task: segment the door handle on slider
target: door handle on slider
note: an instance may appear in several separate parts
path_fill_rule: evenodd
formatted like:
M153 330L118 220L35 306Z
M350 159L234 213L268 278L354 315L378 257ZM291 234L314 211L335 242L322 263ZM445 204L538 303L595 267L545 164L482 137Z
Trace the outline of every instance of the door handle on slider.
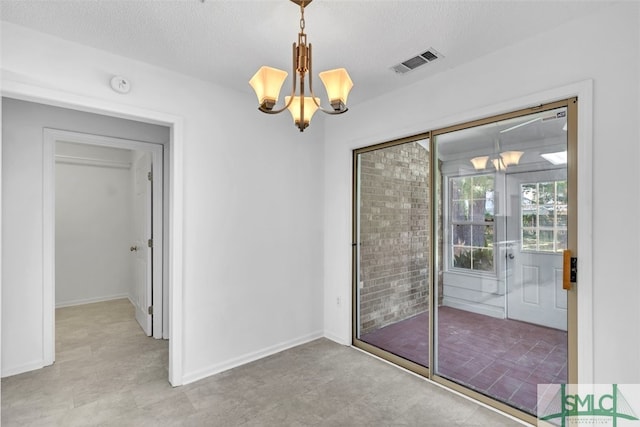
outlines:
M571 283L576 280L572 276L572 254L571 250L564 250L563 253L563 290L571 290Z
M130 249L131 252L136 251L138 250L137 246L131 246Z

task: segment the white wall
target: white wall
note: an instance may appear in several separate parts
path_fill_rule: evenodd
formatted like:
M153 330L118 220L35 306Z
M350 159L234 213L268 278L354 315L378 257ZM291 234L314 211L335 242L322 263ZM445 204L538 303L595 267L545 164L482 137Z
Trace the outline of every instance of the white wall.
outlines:
M162 69L25 29L11 24L2 23L2 79L183 117L184 159L183 348L183 381L188 382L254 358L322 335L323 228L323 120L319 116L302 135L292 126L290 117L265 115L257 111L254 94L236 92ZM41 358L40 286L42 282L40 261L31 259L33 269L3 269L2 328L2 372ZM43 221L37 208L25 215L32 227L22 233L3 233L3 248L20 246L26 251L40 251L41 238L37 232ZM3 186L18 172L13 164L36 159L31 168L35 178L42 176L37 167L39 151L34 148L29 158L3 148ZM132 90L126 97L110 90L109 81L113 74L122 74L132 81ZM23 218L3 216L3 231L22 228ZM21 191L3 191L3 209L26 194ZM36 203L41 191L37 178L23 186ZM18 303L22 305L19 312L7 308ZM4 250L3 266L10 263Z
M640 180L639 153L640 5L633 2L607 6L595 13L435 76L404 89L362 105L353 106L344 121L334 122L326 128L325 167L325 333L341 342L348 343L351 339L350 304L337 305L336 300L350 301L351 247L350 243L351 149L451 124L460 119L470 120L480 116L500 113L500 104L585 80L593 79L593 265L593 355L580 355L582 360L594 359L593 381L604 383L640 383L640 287L638 283L638 269L640 224L637 219L640 206L637 187ZM580 235L580 239L590 239L590 235Z
M75 305L131 296L132 276L130 247L132 243L132 196L131 150L56 142L55 219L56 253L55 268L56 276L55 299L56 307Z

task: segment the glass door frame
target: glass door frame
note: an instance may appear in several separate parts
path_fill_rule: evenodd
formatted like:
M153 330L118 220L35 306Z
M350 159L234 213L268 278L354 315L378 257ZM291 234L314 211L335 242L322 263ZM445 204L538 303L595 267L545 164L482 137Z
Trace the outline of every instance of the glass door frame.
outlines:
M436 137L443 134L564 107L567 107L567 170L568 202L568 236L567 247L572 253L572 257L578 257L578 205L577 201L578 187L578 97L573 97L530 108L526 108L425 132L415 135L353 150L352 181L352 343L354 347L359 348L425 377L430 380L532 424L537 422L536 417L512 407L502 402L470 389L438 375L430 368L434 366L436 349L435 326L436 288L437 266L440 248L437 239L441 237L436 232L438 225L438 205L443 203L440 177L436 175L437 165ZM359 175L358 156L362 153L424 139L429 140L429 236L430 248L428 273L429 297L429 367L425 367L378 348L358 339L358 260L358 223L359 219L358 196ZM578 383L578 364L577 283L573 283L567 293L567 342L568 384Z
M426 132L353 150L352 181L352 305L352 342L353 346L375 355L425 377L430 378L430 372L429 368L384 350L358 339L359 320L358 293L358 275L359 261L358 257L359 219L359 182L358 175L360 170L359 165L359 155L364 153L424 140L429 140L429 150L431 150L430 132ZM429 291L431 293L432 272L429 268L427 280ZM429 294L428 311L432 312L432 298ZM431 200L432 196L428 193L427 197ZM428 180L431 186L431 179L429 175ZM431 221L429 220L428 224L431 229ZM429 152L429 160L431 163L431 156ZM429 340L431 345L431 337Z

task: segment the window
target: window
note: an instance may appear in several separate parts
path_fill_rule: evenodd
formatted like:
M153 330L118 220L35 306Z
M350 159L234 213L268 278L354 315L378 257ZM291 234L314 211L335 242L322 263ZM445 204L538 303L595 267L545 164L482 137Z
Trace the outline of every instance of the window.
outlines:
M567 181L557 181L523 184L521 186L521 250L526 251L549 252L558 252L567 248Z
M451 258L451 267L476 271L493 272L494 268L494 175L479 175L478 176L456 177L450 179L450 211L451 237L450 245L452 249Z

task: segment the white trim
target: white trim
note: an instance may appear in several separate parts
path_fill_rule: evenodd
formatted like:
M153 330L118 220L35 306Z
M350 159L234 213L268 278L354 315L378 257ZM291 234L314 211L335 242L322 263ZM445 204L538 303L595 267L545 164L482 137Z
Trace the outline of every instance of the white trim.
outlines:
M42 311L43 333L43 366L48 366L54 363L55 359L55 255L55 144L48 142L47 129L44 129L42 138L43 150L43 194L42 208L43 212L43 226L42 230L43 240L42 254L43 274L42 282L43 304Z
M32 361L32 362L4 369L2 372L2 377L4 381L4 378L43 368L43 367L48 366L43 364L43 360L39 360L37 361Z
M504 308L500 307L485 305L486 304L471 303L470 301L448 296L443 296L442 302L442 306L444 306L466 311L498 319L506 319L506 314Z
M174 387L183 383L183 309L182 298L183 276L183 172L184 125L182 117L95 98L18 82L10 79L4 79L2 83L2 96L12 98L122 118L169 126L171 130L169 177L169 258L169 325L171 339L169 345L169 381Z
M71 307L80 305L104 302L122 299L126 299L131 301L128 294L118 294L116 295L106 296L100 297L80 299L65 301L60 303L56 303L55 307L56 309L61 308Z
M270 346L266 348L237 357L228 360L224 362L215 364L191 373L186 373L183 379L185 385L199 380L228 370L263 358L283 351L324 337L322 331L318 331L313 333L305 335L301 337Z
M593 176L593 81L589 80L582 83L578 91L578 185L580 197L578 199L578 267L580 272L578 286L577 300L578 312L578 383L594 384L594 346L593 339L594 335L593 316Z
M55 157L55 161L56 163L73 165L98 167L120 169L131 169L131 162L112 161L108 160L90 158L86 157L70 156L66 155L56 154Z

